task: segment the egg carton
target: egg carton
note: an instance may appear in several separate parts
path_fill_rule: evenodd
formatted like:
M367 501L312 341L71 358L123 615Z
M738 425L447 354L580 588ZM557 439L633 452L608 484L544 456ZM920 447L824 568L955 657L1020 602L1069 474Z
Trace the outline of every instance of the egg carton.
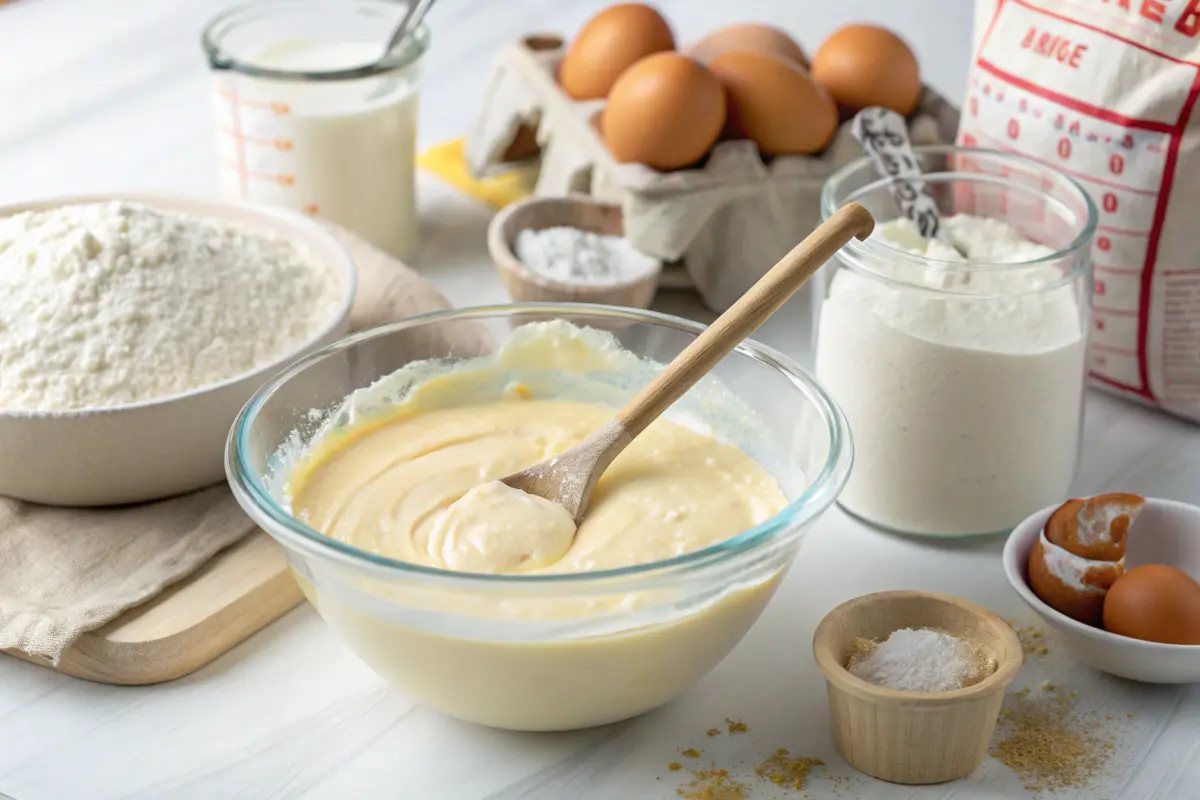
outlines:
M864 155L843 122L830 146L821 155L776 157L765 162L753 143L743 140L721 141L699 167L663 173L641 164L619 164L606 149L596 124L605 100L576 101L564 93L555 79L566 47L563 37L551 33L527 35L506 48L496 59L482 109L466 140L467 169L481 178L510 164L521 142L534 130L541 157L535 195L585 194L623 205L625 234L636 248L669 264L679 262L708 307L720 312L727 308L819 223L819 194L824 181L841 166ZM952 143L958 126L958 110L927 86L920 106L910 120L910 136L915 144Z

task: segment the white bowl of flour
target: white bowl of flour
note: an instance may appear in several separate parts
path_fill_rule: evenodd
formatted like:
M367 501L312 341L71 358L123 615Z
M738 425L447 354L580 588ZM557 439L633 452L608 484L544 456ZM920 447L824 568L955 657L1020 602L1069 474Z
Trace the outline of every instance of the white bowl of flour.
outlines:
M229 202L162 195L69 196L0 208L0 495L55 505L94 506L150 501L190 491L224 480L223 449L228 430L241 407L268 377L299 356L346 334L357 279L351 257L329 232L299 214Z

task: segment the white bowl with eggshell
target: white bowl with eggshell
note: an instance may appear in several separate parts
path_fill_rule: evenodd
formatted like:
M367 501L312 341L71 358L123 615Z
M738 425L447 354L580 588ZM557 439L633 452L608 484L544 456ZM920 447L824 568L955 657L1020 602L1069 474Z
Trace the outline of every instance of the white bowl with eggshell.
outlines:
M1030 586L1028 568L1030 554L1057 505L1037 512L1018 525L1007 540L1003 553L1004 570L1010 585L1022 599L1060 638L1067 652L1075 659L1093 668L1116 676L1147 683L1174 684L1200 682L1200 646L1167 644L1131 638L1080 622L1053 608L1038 597ZM1148 498L1129 532L1124 563L1127 570L1146 564L1163 564L1177 568L1193 578L1200 580L1200 507L1176 501Z
M25 501L64 506L106 506L156 500L203 488L224 480L224 445L229 429L244 404L270 376L306 353L347 334L357 277L351 256L327 229L298 213L236 202L160 194L115 193L102 195L66 196L0 207L0 219L25 211L42 211L70 205L123 201L214 220L237 223L301 242L337 283L339 301L331 315L309 339L250 371L176 395L129 404L65 410L0 409L0 494Z

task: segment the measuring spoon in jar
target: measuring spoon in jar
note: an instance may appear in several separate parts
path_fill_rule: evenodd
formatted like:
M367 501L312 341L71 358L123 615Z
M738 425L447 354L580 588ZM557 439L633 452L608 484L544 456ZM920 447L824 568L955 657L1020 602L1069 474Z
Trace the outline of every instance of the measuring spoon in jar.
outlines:
M879 107L869 107L859 112L852 121L851 133L882 176L896 179L889 184L890 191L904 215L916 225L921 235L927 239L935 239L951 247L961 255L966 255L951 239L941 223L937 202L929 192L923 179L919 161L912 147L904 117L890 109Z

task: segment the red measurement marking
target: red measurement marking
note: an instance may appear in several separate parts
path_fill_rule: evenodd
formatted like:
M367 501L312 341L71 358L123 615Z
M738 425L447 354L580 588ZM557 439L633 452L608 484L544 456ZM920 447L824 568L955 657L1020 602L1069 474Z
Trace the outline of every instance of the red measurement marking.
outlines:
M1094 326L1096 330L1101 331L1106 330L1106 321L1101 318L1097 318L1094 322Z
M1121 235L1137 237L1144 237L1149 235L1149 230L1143 230L1127 229L1104 225L1097 225L1098 229Z
M1091 104L1051 91L1001 69L981 57L975 61L978 67L1019 88L1052 101L1071 110L1123 127L1169 134L1174 130L1175 126L1169 124L1131 118Z
M1135 387L1097 373L1091 372L1091 378L1117 389L1146 396L1146 392L1140 387ZM1102 365L1106 363L1102 357L1096 360L1098 364Z
M1175 269L1163 270L1162 275L1185 275L1200 274L1200 268L1183 268L1179 269Z
M1137 351L1129 348L1125 348L1096 342L1091 342L1091 348L1095 351L1107 352L1128 357L1138 357Z
M1103 296L1107 294L1107 285L1105 281L1096 279L1094 283L1095 296Z
M1128 310L1108 308L1099 306L1094 306L1094 311L1099 314L1103 314L1111 316L1131 318L1132 317L1137 317L1138 313L1136 310Z
M247 177L245 173L245 166L246 157L244 140L241 135L241 114L240 109L241 103L237 93L233 91L226 90L218 83L214 83L215 90L229 99L231 110L231 116L235 133L235 146L237 157L236 169L239 185L239 196L244 200L248 193Z
M1154 197L1158 195L1158 191L1139 188L1096 178L1091 175L1068 169L1057 163L1052 164L1048 161L1031 154L1007 146L1002 140L980 133L979 136L989 141L995 148L1003 151L1017 154L1067 173L1083 181L1142 195ZM968 135L964 135L963 140L966 146ZM976 144L973 136L971 145Z
M290 113L290 107L286 104L255 100L241 97L235 92L218 85L216 89L217 94L227 99L236 104L245 107L266 110L270 110L277 114L285 114Z
M291 152L293 148L293 144L291 140L280 138L272 138L256 136L242 133L236 130L225 127L220 127L217 131L221 134L241 141L247 144L265 147L270 147L282 152Z
M1111 240L1103 236L1097 238L1096 246L1099 250L1107 252L1111 249Z
M268 181L276 183L282 186L292 186L295 182L294 176L287 174L275 173L250 170L239 164L228 159L222 159L220 163L227 168L235 171L241 178Z
M1138 276L1143 272L1142 268L1118 267L1099 265L1095 265L1094 268L1096 272L1103 272L1116 275L1131 276Z

